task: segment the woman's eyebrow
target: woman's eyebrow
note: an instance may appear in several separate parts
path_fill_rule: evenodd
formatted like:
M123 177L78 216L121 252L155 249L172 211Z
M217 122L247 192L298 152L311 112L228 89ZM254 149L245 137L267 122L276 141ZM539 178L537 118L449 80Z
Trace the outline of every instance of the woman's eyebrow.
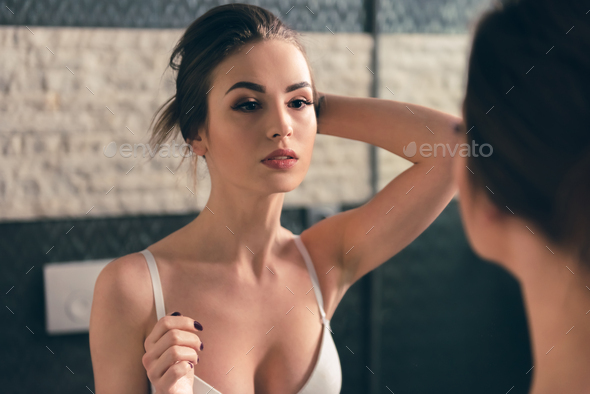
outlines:
M226 96L231 90L239 88L244 88L248 89L262 93L266 92L265 86L250 82L244 81L235 83L232 87L230 87L225 94ZM290 85L285 89L285 94L295 90L305 87L311 87L311 85L306 81L301 82Z

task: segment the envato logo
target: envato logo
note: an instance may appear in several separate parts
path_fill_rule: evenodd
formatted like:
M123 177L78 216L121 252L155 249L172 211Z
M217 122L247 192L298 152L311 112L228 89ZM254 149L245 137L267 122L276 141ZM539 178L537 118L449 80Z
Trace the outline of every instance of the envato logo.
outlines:
M473 140L471 145L466 143L460 144L455 144L453 149L447 144L436 144L432 145L427 143L420 145L419 153L423 157L428 157L432 156L437 157L438 148L442 148L442 156L445 157L448 150L450 157L454 157L458 151L460 157L480 157L478 156L487 157L492 155L493 151L493 147L487 143L480 145ZM417 146L416 142L412 141L408 145L403 147L403 152L405 156L412 157L416 155L417 151Z
M118 154L122 157L127 158L132 156L136 159L138 150L140 147L142 157L146 157L146 154L153 158L159 150L159 156L163 158L191 157L194 153L191 145L186 143L178 145L175 140L172 145L168 144L157 144L153 150L148 144L139 143L132 145L128 143L121 144L118 148L116 143L113 141L103 148L103 153L107 158L111 158ZM180 148L178 153L175 149Z

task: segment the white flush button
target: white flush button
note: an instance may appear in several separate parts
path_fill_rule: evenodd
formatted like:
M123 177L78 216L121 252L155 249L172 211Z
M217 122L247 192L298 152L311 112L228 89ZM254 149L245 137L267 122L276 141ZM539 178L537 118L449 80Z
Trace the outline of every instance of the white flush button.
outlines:
M45 293L46 321L46 327L48 334L84 333L88 331L94 287L97 278L100 272L112 259L103 259L77 262L55 263L48 263L43 266Z

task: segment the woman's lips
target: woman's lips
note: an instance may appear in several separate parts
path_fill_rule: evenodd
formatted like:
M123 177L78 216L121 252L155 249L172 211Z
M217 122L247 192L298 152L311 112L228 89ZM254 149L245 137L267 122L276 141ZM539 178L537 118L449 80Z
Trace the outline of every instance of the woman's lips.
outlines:
M262 164L266 165L268 167L275 169L288 169L292 167L296 164L297 160L298 159L291 158L289 159L266 159L262 161Z
M276 149L276 150L267 155L265 159L262 160L270 159L287 156L296 159L298 158L295 152L291 149Z

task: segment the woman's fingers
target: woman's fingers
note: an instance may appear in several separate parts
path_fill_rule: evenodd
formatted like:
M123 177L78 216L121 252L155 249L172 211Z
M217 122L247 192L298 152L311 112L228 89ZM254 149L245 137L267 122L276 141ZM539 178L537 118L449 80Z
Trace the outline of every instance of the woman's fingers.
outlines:
M197 362L198 356L195 350L185 346L173 346L166 349L162 355L158 359L152 367L152 374L155 379L161 379L166 373L168 369L172 368L176 371L177 370L183 371L183 376L187 371L185 367L187 366L191 369L189 362L194 366Z
M166 350L172 346L182 346L187 347L197 352L201 350L202 341L196 333L192 333L181 329L170 329L154 344L150 347L150 353L156 357L160 357Z
M203 344L197 334L202 329L202 325L194 320L176 313L168 316L161 317L156 324L144 342L146 352L142 360L148 374L148 378L160 388L171 388L176 384L186 384L186 378L176 382L182 377L191 376L194 372L188 373L199 360L197 352L203 349Z
M196 333L202 330L202 325L198 322L188 317L182 316L163 316L156 324L149 335L147 337L144 343L144 347L147 351L163 337L171 329L183 330L190 333Z
M168 388L167 392L174 393L193 393L193 378L187 378L187 376L194 374L193 369L189 364L189 362L183 361L168 368L165 374L160 379L159 386Z

